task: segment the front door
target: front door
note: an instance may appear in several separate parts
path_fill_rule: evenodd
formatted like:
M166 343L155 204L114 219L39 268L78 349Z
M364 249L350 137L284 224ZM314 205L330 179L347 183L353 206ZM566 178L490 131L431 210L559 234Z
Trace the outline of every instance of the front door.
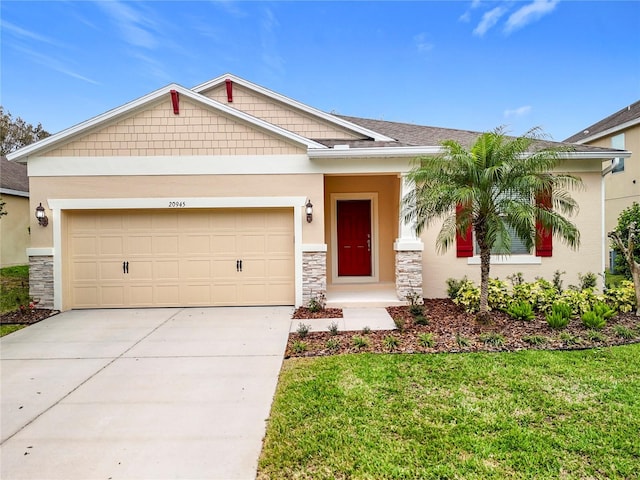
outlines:
M371 252L371 200L337 200L337 237L338 259L338 276L371 276L372 271Z

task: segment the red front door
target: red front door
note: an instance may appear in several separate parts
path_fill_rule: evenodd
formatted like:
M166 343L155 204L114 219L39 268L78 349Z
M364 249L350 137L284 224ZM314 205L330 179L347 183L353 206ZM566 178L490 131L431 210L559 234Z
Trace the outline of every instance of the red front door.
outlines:
M338 200L337 205L337 226L338 276L371 276L371 200Z

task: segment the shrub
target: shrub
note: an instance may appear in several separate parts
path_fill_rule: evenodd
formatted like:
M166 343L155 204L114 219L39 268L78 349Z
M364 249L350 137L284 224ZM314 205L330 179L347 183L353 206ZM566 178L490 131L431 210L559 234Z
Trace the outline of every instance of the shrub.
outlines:
M501 334L496 332L486 332L481 334L479 338L483 343L495 346L500 346L504 345L505 341L505 337Z
M567 332L562 332L559 337L560 339L568 345L576 345L582 343L582 340L578 337L571 334Z
M588 310L582 314L582 321L584 325L588 328L592 330L598 330L602 329L606 325L606 321L603 317L599 315L594 311Z
M552 305L552 311L546 315L546 320L550 328L558 330L564 329L568 324L570 320L572 313L571 307L567 304L563 302L557 302Z
M636 306L636 302L634 286L633 282L628 280L622 280L618 286L606 290L605 299L608 304L617 311L622 312L631 312Z
M326 299L325 295L321 293L310 299L308 303L308 307L309 311L313 312L313 313L321 311L325 309L326 303Z
M605 303L601 301L597 301L592 307L592 310L598 315L602 317L603 319L607 320L611 318L611 317L615 315L615 310L611 308Z
M554 273L552 281L554 287L559 294L563 291L563 282L561 278L562 274L563 275L567 273L564 271L556 270Z
M547 338L543 336L537 335L532 335L530 336L526 336L522 338L523 341L531 345L541 345L546 343L547 342Z
M450 299L454 300L458 296L459 290L469 281L465 275L461 280L457 280L453 278L446 279L447 289L447 294Z
M559 300L567 304L571 307L573 315L578 316L582 315L585 312L592 309L592 307L596 302L601 301L604 297L596 295L593 290L589 288L581 291L570 289L563 292L560 296Z
M456 296L453 300L456 304L463 307L467 313L476 313L479 309L480 289L472 282L465 279L462 282Z
M634 334L632 330L622 325L616 325L614 328L614 333L619 337L626 339L633 339L635 335Z
M488 303L490 309L505 311L508 307L512 300L512 298L510 294L506 283L499 279L489 279L488 286Z
M405 298L409 303L412 307L415 306L419 306L423 304L423 298L414 290L411 291L411 292L405 295Z
M589 330L587 334L587 338L591 341L596 342L602 342L606 341L607 337L601 332L597 330L592 329L590 330Z
M429 332L430 333L420 333L418 336L418 343L421 347L430 348L434 347L436 343L435 339L433 338L433 334Z
M557 300L559 294L555 287L549 282L538 277L535 282L523 283L513 286L513 302L529 302L535 310L542 313L548 313L551 309L552 304Z
M337 335L339 327L337 322L334 321L329 324L328 329L329 333L333 336Z
M371 333L371 328L368 326L364 326L362 330L362 334L365 335L367 335Z
M399 345L400 344L400 340L396 337L392 335L387 335L383 340L384 345L387 349L392 350L396 349Z
M514 287L521 284L525 283L524 277L521 271L513 274L506 277L511 283Z
M310 330L310 326L301 322L300 322L298 327L296 331L299 337L301 338L305 338L308 334Z
M429 319L423 315L420 315L414 318L414 323L418 325L428 325L429 323Z
M353 336L352 338L352 342L354 346L360 349L368 347L370 343L368 339L364 337L358 336Z
M579 290L594 289L597 285L597 275L591 272L587 272L587 273L583 275L578 273L579 283Z
M294 353L302 353L306 351L307 349L307 345L304 341L295 340L292 345L292 349Z
M412 304L409 308L410 313L415 317L422 316L424 312L423 310L423 306L422 305Z
M338 349L340 346L340 340L336 338L332 338L327 340L326 344L326 348L333 351Z
M510 316L518 320L529 321L533 320L535 317L533 309L530 303L525 301L521 301L512 303L507 312Z
M461 347L468 347L470 344L470 340L467 338L457 333L456 336L456 343Z
M405 326L405 321L403 317L398 316L393 318L394 323L397 329L400 333L404 332Z

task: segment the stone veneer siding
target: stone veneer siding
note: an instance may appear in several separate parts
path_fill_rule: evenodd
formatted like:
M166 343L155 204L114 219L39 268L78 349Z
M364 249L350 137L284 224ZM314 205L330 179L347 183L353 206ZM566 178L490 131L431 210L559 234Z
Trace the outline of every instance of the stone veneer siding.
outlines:
M327 286L326 273L326 252L303 252L303 259L302 257L303 267L302 279L303 285L303 306L307 306L311 298L315 298L322 294L326 299L326 290Z
M50 309L54 309L54 287L53 260L53 256L29 256L29 263L30 268L29 273L29 296L35 300L40 300L37 304L37 308Z
M408 295L418 294L419 303L422 303L423 294L422 279L422 251L396 251L395 264L396 292L400 300L406 300Z

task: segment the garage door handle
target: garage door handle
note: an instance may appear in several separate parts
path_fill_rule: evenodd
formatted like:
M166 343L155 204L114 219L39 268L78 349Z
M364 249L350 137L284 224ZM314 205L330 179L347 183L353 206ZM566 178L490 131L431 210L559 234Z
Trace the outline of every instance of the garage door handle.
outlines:
M243 264L242 266L243 261L241 260L239 261L240 267L240 272L242 272Z
M239 272L240 272L240 260L237 260L236 263L236 271Z
M128 274L129 272L128 273L129 262L125 261L124 263L123 261L123 272L124 274Z

